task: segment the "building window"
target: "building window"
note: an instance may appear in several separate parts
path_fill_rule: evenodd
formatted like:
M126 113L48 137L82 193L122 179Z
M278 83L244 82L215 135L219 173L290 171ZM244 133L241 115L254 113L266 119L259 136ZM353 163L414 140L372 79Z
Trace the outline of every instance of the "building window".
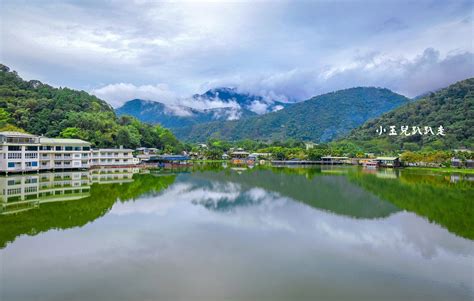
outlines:
M11 151L21 151L21 146L8 146L8 150Z
M81 151L81 147L74 147L74 151Z
M8 159L20 159L22 158L22 154L20 153L8 153Z
M25 162L25 166L28 167L34 167L38 166L38 163L35 161L31 162Z
M38 151L38 146L26 146L26 150L29 151Z
M40 146L40 150L49 150L47 151L51 150L51 146Z
M61 151L62 149L62 147L60 146L56 146L55 149L57 151Z
M37 192L37 187L26 187L25 189L25 193Z
M25 184L30 184L37 183L37 178L29 178L25 179Z
M90 147L86 146L82 148L84 149L82 150L86 151L90 151Z
M26 159L34 159L38 157L38 153L26 153L25 156Z

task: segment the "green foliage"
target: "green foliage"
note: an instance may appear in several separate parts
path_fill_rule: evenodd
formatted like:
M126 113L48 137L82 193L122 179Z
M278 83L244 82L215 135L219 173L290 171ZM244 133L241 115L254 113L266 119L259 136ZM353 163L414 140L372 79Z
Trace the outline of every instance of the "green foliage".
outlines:
M131 148L140 146L153 147L164 149L166 145L174 152L178 152L183 149L182 145L170 131L159 126L155 126L143 123L132 117L128 116L117 118L113 109L104 101L83 91L77 91L66 88L55 88L37 81L25 81L18 76L16 72L10 71L8 67L0 64L0 126L1 130L21 128L30 133L52 137L78 138L90 141L94 147L114 147L121 145Z
M218 160L222 159L223 151L219 149L215 148L212 148L205 151L205 157L209 160Z
M233 141L247 139L269 141L284 141L290 139L294 139L298 141L305 141L326 142L343 136L369 119L380 116L381 114L408 102L408 99L387 89L359 87L325 94L290 106L279 111L235 121L222 121L196 125L174 130L177 136L187 141L206 141L209 137Z
M353 131L346 139L358 144L367 151L378 152L392 152L396 150L406 150L410 151L423 150L443 150L464 147L472 147L474 143L474 77L457 83L435 93L430 94L424 98L407 104L366 123ZM407 137L403 135L391 136L386 135L378 136L375 131L381 126L387 128L392 125L399 129L403 126L431 126L435 133L438 126L444 126L446 136L426 135L412 135Z

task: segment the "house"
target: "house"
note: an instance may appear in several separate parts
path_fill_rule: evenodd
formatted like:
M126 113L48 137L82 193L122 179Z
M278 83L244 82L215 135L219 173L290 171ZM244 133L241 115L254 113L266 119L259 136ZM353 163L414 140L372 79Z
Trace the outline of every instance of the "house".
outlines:
M311 142L305 142L305 146L306 150L313 149L317 144L318 146L318 144Z
M160 151L156 148L154 148L140 147L135 150L136 154L136 158L140 159L138 160L140 161L144 160L144 161L148 160L151 156L157 155L159 152Z
M381 168L382 167L400 167L400 162L399 157L379 157L375 158L375 160Z
M452 158L451 161L451 166L454 167L462 167L462 160L457 158Z
M323 164L351 164L351 159L350 161L349 157L343 156L325 156L320 158Z
M245 160L249 157L249 153L240 149L238 149L230 154L231 158L231 162L234 164L245 164L247 160Z

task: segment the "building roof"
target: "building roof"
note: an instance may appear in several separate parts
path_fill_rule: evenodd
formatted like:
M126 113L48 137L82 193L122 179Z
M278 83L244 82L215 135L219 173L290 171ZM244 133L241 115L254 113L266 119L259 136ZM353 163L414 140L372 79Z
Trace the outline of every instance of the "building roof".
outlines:
M378 157L374 159L377 160L387 160L391 161L390 160L392 161L400 158L398 157Z
M54 145L66 145L64 144L71 145L89 145L92 143L79 139L59 138L54 138L40 137L40 142L41 144Z
M31 138L38 137L38 136L26 133L11 131L2 131L0 134L1 136L16 137L24 137Z
M93 149L93 151L108 152L133 152L133 150L132 149L118 148L102 148L98 149Z
M245 151L235 151L230 154L232 155L248 155L249 153Z

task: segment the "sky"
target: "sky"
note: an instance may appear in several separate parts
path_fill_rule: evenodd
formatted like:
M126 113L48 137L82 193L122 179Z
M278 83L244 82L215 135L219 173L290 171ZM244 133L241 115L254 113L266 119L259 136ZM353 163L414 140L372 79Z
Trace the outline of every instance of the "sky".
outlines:
M192 95L217 87L231 87L270 99L284 101L300 101L324 93L356 86L384 87L409 97L438 89L460 80L474 76L473 15L474 5L472 1L236 1L173 1L163 2L139 0L131 1L23 1L1 0L0 5L0 62L15 70L25 79L37 79L52 85L84 90L96 95L116 107L133 98L138 98L159 101L169 104L179 104Z

